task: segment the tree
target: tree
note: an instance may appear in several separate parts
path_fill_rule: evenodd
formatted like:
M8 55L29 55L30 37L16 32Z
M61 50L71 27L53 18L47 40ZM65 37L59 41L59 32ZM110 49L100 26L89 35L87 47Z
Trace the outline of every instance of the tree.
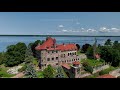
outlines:
M95 47L92 46L88 48L86 54L88 58L92 58L93 59L94 58L93 53L94 52L93 49ZM97 54L101 53L100 52L100 50L97 46L95 52Z
M119 41L114 41L113 46L113 48L119 50L120 52L120 43L117 42Z
M36 41L32 44L31 49L33 53L33 56L36 57L36 52L35 48L38 44L42 44L43 43L39 40Z
M104 45L109 46L113 45L112 44L111 40L109 39L108 38Z
M5 55L6 57L6 59L4 63L5 63L5 66L14 66L19 64L23 62L24 62L26 49L27 48L25 44L25 43L20 42L15 45L11 45L7 47L7 50Z
M84 70L89 72L92 73L93 72L93 68L91 66L88 66L84 67Z
M31 45L33 44L29 44L26 50L25 57L25 62L26 64L32 62L33 59L34 61L33 53L31 49Z
M89 47L87 50L86 54L88 58L93 58L93 47Z
M37 75L35 70L33 64L29 63L31 64L27 64L27 67L25 71L25 77L28 78L37 78Z
M1 53L0 54L0 65L4 63L6 59L5 53L3 52Z
M112 66L119 66L120 62L120 51L111 47L103 46L100 48L100 52L101 58L105 60L105 62L109 62L112 63Z
M52 66L50 65L48 65L47 68L46 67L43 71L44 78L54 78L54 74L55 72Z
M76 44L78 50L80 50L80 45L78 44Z
M80 52L86 53L88 48L92 46L90 44L86 44L84 45L83 45L81 50L83 50Z
M64 70L60 67L58 67L57 70L56 78L65 78L68 77L63 74L65 74Z

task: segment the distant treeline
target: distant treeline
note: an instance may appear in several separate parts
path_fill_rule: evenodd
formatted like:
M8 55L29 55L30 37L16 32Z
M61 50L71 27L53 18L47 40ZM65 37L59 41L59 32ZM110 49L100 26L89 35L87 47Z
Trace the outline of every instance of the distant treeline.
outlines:
M54 37L120 37L120 36L96 36L84 35L0 35L1 36L32 36L45 37L49 36Z

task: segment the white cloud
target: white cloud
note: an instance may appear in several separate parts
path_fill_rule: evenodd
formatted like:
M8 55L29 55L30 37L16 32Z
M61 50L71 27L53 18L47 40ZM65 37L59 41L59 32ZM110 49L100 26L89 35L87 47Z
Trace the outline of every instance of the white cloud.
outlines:
M62 32L67 32L68 30L63 29Z
M102 33L106 32L110 32L110 29L108 29L105 27L101 27L99 30L99 32L104 32Z
M61 28L65 26L62 25L57 26Z
M111 32L120 32L120 29L115 28L111 28L110 31Z
M96 30L92 29L88 29L87 32L96 32Z
M100 28L99 32L107 33L108 32L120 32L120 29L114 28L109 28L109 29L105 27L101 27L103 28Z

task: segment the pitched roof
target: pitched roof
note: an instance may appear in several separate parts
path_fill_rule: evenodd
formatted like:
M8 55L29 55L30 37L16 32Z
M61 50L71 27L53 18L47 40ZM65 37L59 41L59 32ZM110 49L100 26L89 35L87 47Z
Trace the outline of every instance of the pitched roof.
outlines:
M53 46L55 39L53 39L50 37L48 37L46 41L41 45L37 45L35 48L36 50L40 50L49 48Z
M81 63L79 61L75 61L74 63L73 61L73 64L78 65Z
M103 75L102 75L96 78L117 78L109 74L105 74Z
M76 44L60 44L62 45L57 45L58 48L62 51L75 50L77 50L77 48Z
M70 66L66 63L62 63L61 67L62 66L66 68L69 69L70 69Z
M38 45L34 48L37 50L45 50L43 49L51 50L59 50L64 51L73 50L77 50L77 48L76 44L62 44L58 45L56 43L56 39L54 39L50 37L48 37L45 42L41 45ZM55 46L57 47L53 47L54 45L55 43L56 45Z

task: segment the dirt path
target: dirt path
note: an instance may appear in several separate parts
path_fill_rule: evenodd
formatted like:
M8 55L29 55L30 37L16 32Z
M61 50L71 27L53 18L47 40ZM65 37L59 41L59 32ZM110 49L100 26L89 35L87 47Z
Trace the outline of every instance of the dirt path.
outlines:
M21 78L25 75L24 74L22 71L20 74L19 72L16 76L10 77L13 78Z
M114 70L109 73L111 75L115 76L116 77L120 76L120 68L115 70Z

